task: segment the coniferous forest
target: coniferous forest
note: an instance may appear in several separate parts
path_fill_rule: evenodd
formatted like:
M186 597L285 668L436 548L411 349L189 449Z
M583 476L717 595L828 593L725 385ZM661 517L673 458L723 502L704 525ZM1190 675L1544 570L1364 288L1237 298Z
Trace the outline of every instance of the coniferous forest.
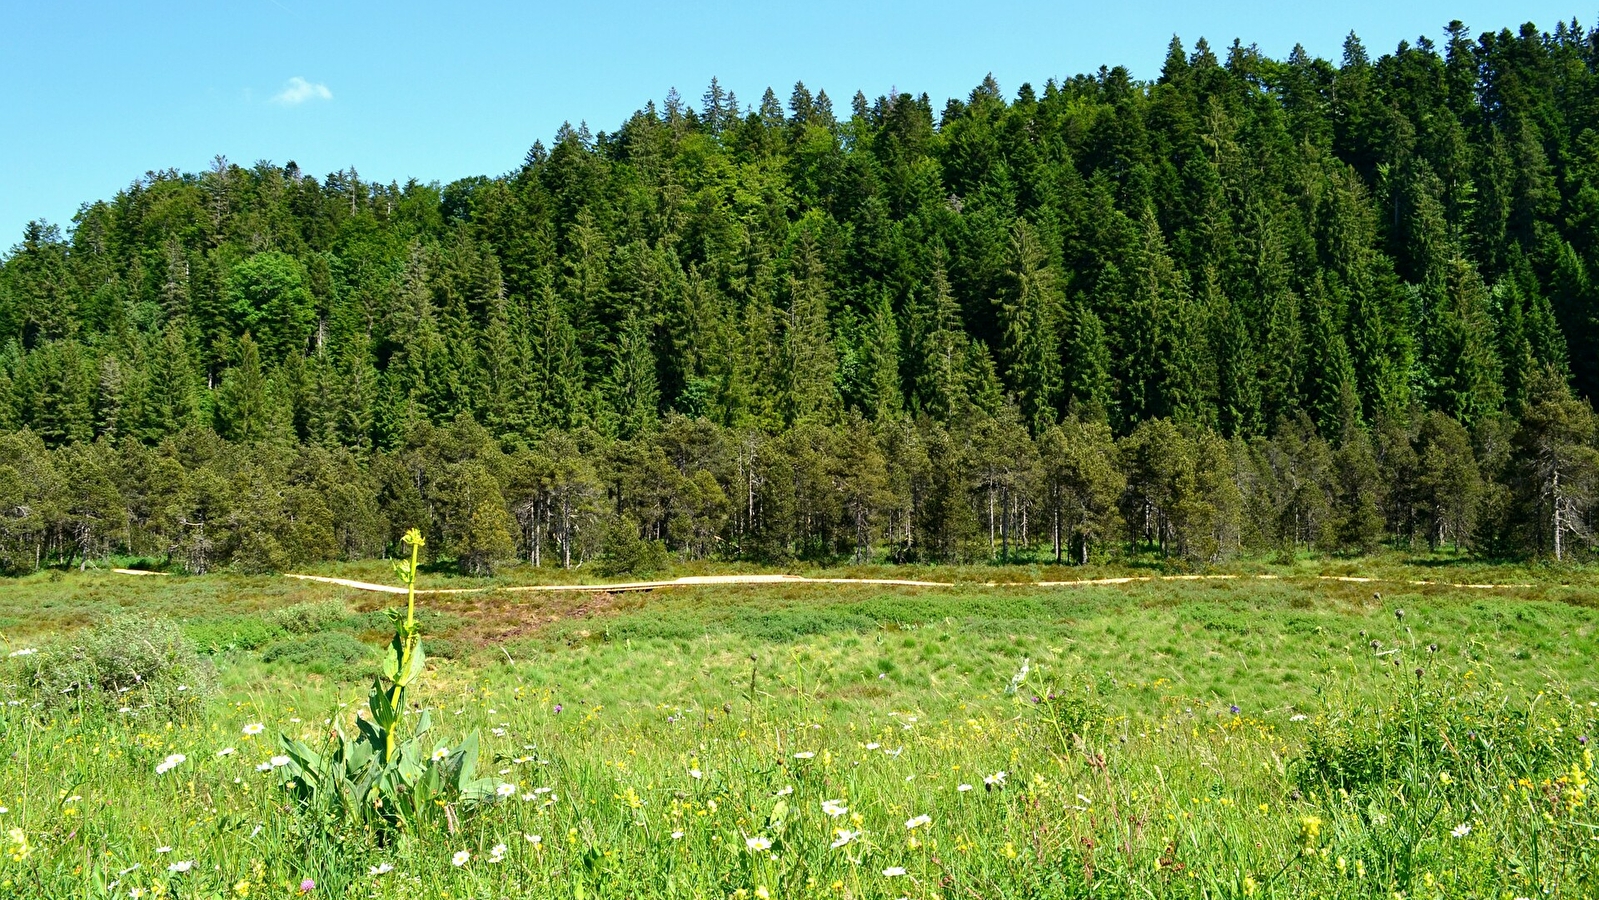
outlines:
M365 182L353 168L317 178L289 162L147 172L114 197L83 205L69 228L32 223L0 267L0 562L10 572L136 555L189 570L275 570L307 562L392 554L404 529L421 523L431 552L477 574L516 557L544 567L660 559L1084 562L1135 553L1199 565L1241 553L1435 548L1493 558L1586 558L1592 551L1599 468L1592 400L1599 392L1599 32L1571 24L1474 33L1459 23L1384 54L1349 36L1338 61L1173 40L1158 78L1143 83L1119 67L1037 85L982 82L963 99L766 90L753 105L713 81L697 103L670 92L609 132L566 126L506 174L438 184Z

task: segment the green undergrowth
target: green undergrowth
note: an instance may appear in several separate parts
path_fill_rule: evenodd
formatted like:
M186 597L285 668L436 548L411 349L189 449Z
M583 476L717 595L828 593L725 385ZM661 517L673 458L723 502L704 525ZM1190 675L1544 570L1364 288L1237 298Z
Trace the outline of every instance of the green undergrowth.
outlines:
M480 774L503 786L489 803L455 809L425 830L395 834L324 820L289 802L271 766L278 731L317 749L338 721L350 732L386 638L388 596L261 577L126 578L76 573L22 582L22 600L0 592L0 611L29 624L7 631L9 657L0 686L0 885L17 897L294 896L308 878L316 897L955 897L1582 897L1594 894L1599 845L1587 792L1599 699L1592 600L1580 583L1491 591L1294 578L1151 582L1068 588L963 584L949 588L759 585L608 595L479 594L428 596L418 612L429 663L406 719L428 710L440 742L481 734ZM66 647L117 644L110 622L135 605L168 623L207 674L192 708L45 702L33 673Z

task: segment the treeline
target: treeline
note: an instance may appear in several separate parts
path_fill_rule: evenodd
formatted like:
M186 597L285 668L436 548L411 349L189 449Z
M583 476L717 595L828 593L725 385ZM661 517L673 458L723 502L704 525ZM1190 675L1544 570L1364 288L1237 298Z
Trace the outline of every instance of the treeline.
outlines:
M1459 22L1375 60L1352 34L1337 64L1296 51L1278 61L1236 41L1223 55L1175 40L1158 80L1137 83L1119 66L1004 95L991 78L936 112L927 95L854 96L846 113L802 84L748 107L713 81L696 110L673 93L606 134L567 126L510 173L439 185L366 183L351 169L317 180L290 163L149 173L112 199L84 205L69 232L34 222L0 266L0 430L12 432L0 518L14 568L116 548L177 553L197 567L381 553L405 515L424 516L475 568L524 544L541 560L592 557L609 518L684 553L759 557L889 551L897 558L964 558L1048 544L1081 559L1081 545L1138 539L1199 560L1257 544L1364 548L1380 537L1522 554L1586 549L1593 517L1591 400L1599 376L1599 34L1572 23L1472 35ZM1068 527L1052 467L1084 445L1101 449L1106 501ZM532 458L577 468L555 532L529 506ZM676 498L640 508L621 460L654 447L680 476L645 485ZM125 512L96 522L71 512L77 475L118 488L88 492ZM490 532L522 537L459 551L457 494ZM214 486L220 507L137 499L155 483L183 498L193 478ZM660 444L685 428L715 436L716 454L676 457ZM1455 484L1459 515L1416 512L1439 479ZM1149 457L1168 493L1148 500L1140 445L1189 461ZM919 453L942 487L912 488ZM1374 460L1370 497L1350 489ZM863 468L881 457L888 488Z
M1490 556L1583 553L1593 537L1587 526L1599 485L1593 414L1552 369L1533 376L1519 422L1496 417L1473 433L1440 410L1381 420L1370 430L1353 425L1329 442L1302 413L1270 437L1225 436L1202 425L1154 418L1118 440L1104 421L1071 415L1031 436L1014 405L945 424L930 418L868 420L853 412L838 424L801 424L780 432L729 428L672 413L649 434L623 441L586 429L548 432L532 443L500 439L467 415L443 427L419 423L401 446L360 457L348 448L274 440L229 443L207 427L192 427L152 448L138 441L78 443L50 449L31 431L0 436L0 565L22 572L48 561L85 564L115 552L159 559L199 573L228 563L245 570L280 570L296 563L383 555L409 526L423 528L432 554L480 575L513 556L535 565L570 567L598 559L620 572L677 558L947 562L1042 560L1082 563L1111 554L1149 553L1202 566L1244 551L1362 553L1384 546L1472 549Z

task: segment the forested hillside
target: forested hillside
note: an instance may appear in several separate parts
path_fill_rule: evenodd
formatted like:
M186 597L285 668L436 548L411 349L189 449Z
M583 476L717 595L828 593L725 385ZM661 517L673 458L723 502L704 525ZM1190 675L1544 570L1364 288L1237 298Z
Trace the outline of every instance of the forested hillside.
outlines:
M1339 62L1174 41L1157 80L1139 83L1120 67L1006 92L991 79L939 107L924 93L835 101L802 85L749 106L714 82L696 107L672 93L607 133L566 127L507 174L439 185L365 183L353 169L317 179L290 163L148 173L113 198L84 205L68 231L34 223L0 269L0 549L11 571L120 553L164 557L196 571L382 554L419 522L432 550L476 572L516 555L544 565L649 557L653 540L683 557L945 560L1151 552L1203 563L1246 550L1370 551L1386 543L1468 549L1491 556L1581 555L1591 550L1596 480L1593 399L1599 380L1599 33L1571 24L1473 34L1461 25L1376 57L1351 35Z

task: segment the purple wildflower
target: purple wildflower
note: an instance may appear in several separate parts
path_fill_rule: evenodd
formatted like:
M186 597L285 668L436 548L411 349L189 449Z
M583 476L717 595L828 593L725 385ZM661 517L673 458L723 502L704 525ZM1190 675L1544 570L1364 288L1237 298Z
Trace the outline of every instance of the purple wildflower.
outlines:
M562 704L558 703L554 705L554 712L558 714L558 713L562 712L563 708Z
M316 884L314 880L310 878L305 878L300 885L300 892L303 894L314 891Z
M1242 711L1238 705L1234 704L1229 707L1231 713L1236 715Z

